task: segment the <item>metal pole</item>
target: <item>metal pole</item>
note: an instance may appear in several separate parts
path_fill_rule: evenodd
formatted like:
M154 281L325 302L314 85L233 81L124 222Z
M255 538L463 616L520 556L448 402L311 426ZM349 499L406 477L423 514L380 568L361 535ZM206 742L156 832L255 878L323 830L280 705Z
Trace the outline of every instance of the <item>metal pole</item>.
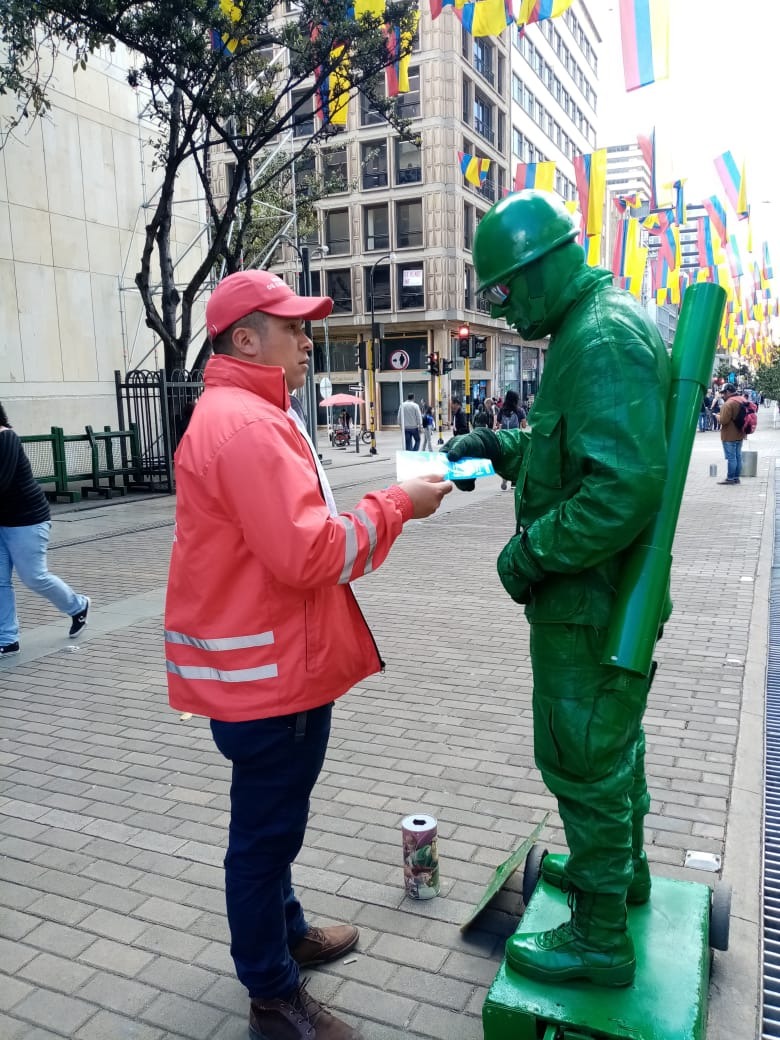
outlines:
M315 450L317 450L317 407L314 362L314 352L312 348L309 360L304 394L307 430ZM308 246L303 246L298 250L301 263L301 273L302 295L311 297L311 277ZM304 324L306 336L312 340L312 327L310 319L306 319Z
M471 403L470 398L471 394L470 367L470 357L464 358L465 404L466 418L470 429L470 421Z

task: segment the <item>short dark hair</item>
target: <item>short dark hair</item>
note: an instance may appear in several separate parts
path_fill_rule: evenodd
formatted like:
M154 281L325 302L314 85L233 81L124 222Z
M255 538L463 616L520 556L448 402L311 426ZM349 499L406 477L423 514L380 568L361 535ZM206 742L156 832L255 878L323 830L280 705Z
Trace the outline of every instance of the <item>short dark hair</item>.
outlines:
M255 311L246 315L232 324L216 336L212 343L213 354L233 355L232 335L234 330L240 327L249 327L261 333L265 330L267 316L263 312Z
M5 411L1 402L0 403L0 426L10 427L11 425L8 419L7 413Z
M461 405L462 403L461 398L456 395L451 398L451 403Z
M414 400L414 393L409 393L407 396L407 400Z

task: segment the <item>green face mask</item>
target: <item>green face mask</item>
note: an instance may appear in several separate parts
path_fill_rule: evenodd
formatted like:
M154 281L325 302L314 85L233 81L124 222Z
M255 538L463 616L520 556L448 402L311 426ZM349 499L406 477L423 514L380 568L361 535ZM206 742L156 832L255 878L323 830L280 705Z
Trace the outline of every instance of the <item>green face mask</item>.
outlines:
M503 318L526 339L537 339L542 338L555 330L559 312L565 304L566 289L577 270L583 265L584 255L580 247L573 243L568 243L513 273L506 281L506 287L509 291L504 303L491 305L491 316Z

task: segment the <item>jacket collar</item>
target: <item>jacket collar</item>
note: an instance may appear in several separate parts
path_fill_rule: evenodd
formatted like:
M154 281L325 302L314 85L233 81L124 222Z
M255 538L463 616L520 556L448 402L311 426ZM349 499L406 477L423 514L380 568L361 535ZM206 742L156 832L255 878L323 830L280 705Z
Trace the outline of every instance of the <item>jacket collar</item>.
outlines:
M247 390L263 398L286 412L290 409L290 400L286 385L284 371L281 367L260 365L240 360L231 356L221 354L212 356L207 363L204 373L204 381L207 387L227 386Z

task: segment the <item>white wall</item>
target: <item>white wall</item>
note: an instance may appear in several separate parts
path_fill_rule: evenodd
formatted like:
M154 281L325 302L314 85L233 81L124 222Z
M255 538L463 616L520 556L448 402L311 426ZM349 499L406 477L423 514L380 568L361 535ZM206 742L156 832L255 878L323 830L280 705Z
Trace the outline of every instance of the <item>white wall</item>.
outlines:
M140 265L144 223L143 201L154 193L157 175L151 170L150 127L139 119L139 97L126 81L126 58L120 47L113 55L91 57L87 69L73 73L71 62L62 56L55 61L50 116L23 126L0 152L0 397L16 430L23 434L47 431L54 424L71 433L82 432L85 424L117 426L113 372L138 366L155 341L143 322L141 302L132 280ZM180 199L188 200L176 206L174 255L188 246L203 226L197 179L185 170L176 183ZM176 281L184 280L201 257L196 247ZM145 368L162 367L160 348L142 363ZM14 111L15 100L0 97L0 117Z

